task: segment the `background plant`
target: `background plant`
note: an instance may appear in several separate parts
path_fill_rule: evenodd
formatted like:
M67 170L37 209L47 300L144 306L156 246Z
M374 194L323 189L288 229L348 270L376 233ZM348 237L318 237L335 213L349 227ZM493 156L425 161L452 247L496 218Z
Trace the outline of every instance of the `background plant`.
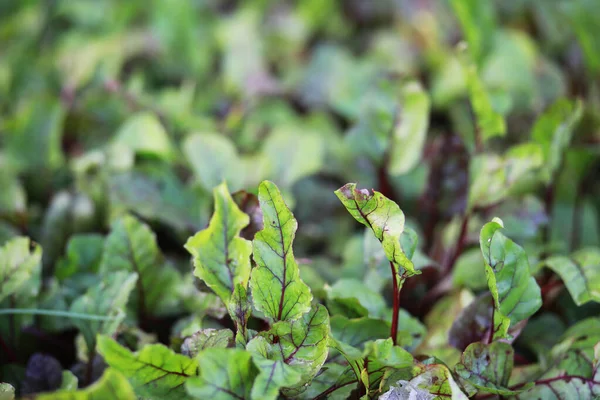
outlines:
M472 398L592 398L598 395L599 226L598 143L599 19L594 0L490 2L471 0L365 1L128 1L7 0L0 4L0 321L0 397L76 398L105 397L116 391L123 398L401 398L406 396Z

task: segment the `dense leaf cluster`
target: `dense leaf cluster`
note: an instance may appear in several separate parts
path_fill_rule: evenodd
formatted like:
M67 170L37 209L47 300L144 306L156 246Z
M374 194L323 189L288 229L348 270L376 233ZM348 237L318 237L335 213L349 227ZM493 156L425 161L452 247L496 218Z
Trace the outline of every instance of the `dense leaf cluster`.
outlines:
M484 399L600 399L600 185L596 177L600 169L600 14L595 0L500 1L462 0L308 0L184 1L162 0L5 0L0 5L0 235L0 400L25 399Z

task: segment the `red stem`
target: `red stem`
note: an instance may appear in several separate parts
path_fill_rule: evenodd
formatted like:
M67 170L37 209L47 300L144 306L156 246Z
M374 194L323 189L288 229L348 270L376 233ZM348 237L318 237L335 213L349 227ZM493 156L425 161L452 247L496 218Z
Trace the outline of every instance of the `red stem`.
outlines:
M394 266L392 262L389 262L392 273L393 291L393 313L391 327L391 337L394 345L398 344L397 343L398 323L398 317L400 305L400 296L398 283L397 276Z

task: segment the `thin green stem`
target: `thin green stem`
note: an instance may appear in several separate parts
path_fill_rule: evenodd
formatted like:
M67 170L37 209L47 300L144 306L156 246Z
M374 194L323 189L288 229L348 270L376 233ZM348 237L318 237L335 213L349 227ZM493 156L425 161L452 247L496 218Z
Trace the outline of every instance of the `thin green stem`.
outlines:
M118 316L113 317L96 315L86 314L64 311L54 310L32 309L19 309L14 308L10 309L0 309L0 315L40 315L62 317L87 320L104 321L113 320L118 318Z

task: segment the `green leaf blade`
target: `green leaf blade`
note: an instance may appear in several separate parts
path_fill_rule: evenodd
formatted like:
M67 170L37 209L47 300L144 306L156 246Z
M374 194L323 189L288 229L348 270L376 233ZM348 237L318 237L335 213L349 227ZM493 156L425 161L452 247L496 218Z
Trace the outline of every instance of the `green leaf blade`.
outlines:
M100 284L91 288L82 296L76 299L70 307L70 311L74 313L110 316L112 319L104 321L85 320L74 318L73 322L83 335L86 341L88 348L91 352L96 346L96 336L99 334L111 335L115 333L119 325L125 319L125 308L130 294L134 288L138 277L136 273L129 274L124 271L119 271L106 276Z
M156 236L149 226L131 215L126 215L112 223L111 231L106 240L99 272L104 276L121 271L127 271L138 274L138 278L134 301L140 314L157 313L162 309L167 307L169 298L163 294L172 290L177 282L179 277L176 271L164 262L163 256L158 247Z
M530 272L527 255L524 249L498 231L503 228L502 221L496 218L492 222L485 224L480 234L480 246L486 266L486 274L489 288L493 297L496 311L494 315L494 338L506 338L508 334L508 327L532 316L541 306L541 294L539 286Z
M186 383L187 392L194 398L203 399L225 400L236 399L250 399L252 389L254 380L257 374L257 370L252 361L251 355L248 351L240 349L227 349L212 348L202 351L197 358L200 369L200 376L189 379Z
M293 254L292 245L297 227L297 222L284 201L279 190L274 183L265 180L259 187L259 200L263 215L264 229L257 233L253 241L253 256L257 266L253 269L250 284L252 291L255 307L262 312L269 318L275 321L284 321L297 319L309 310L312 297L309 287L299 278L299 269Z
M34 272L35 268L40 265L42 250L39 245L34 245L33 251L30 248L30 239L25 237L18 237L7 242L4 246L0 248L0 301L18 291L24 285Z
M497 394L503 396L513 395L523 390L511 390L507 388L509 380L513 367L514 350L509 344L502 342L494 342L489 345L478 342L470 344L462 354L461 361L455 368L456 373L461 377L477 388L486 393Z
M178 354L161 344L147 345L138 353L133 353L108 337L99 335L98 342L98 351L104 358L107 364L127 377L138 396L153 398L170 399L186 399L190 398L185 389L184 384L188 378L197 374L198 363L194 359Z
M379 192L375 191L371 194L365 189L358 190L355 183L349 183L334 192L352 216L359 222L371 229L382 245L387 258L394 265L396 273L401 276L410 276L420 274L420 271L416 270L412 262L403 251L400 240L404 227L405 217L398 205L384 196Z
M97 382L83 390L78 391L64 390L53 393L43 394L35 398L41 400L101 400L105 399L124 400L136 400L137 398L131 386L125 377L116 370L112 368L108 368Z
M544 261L544 264L560 276L576 304L580 306L591 301L600 303L600 249L594 248L585 248L573 253L570 257L560 256L554 256Z
M252 245L250 241L239 237L241 230L249 224L249 217L241 211L231 197L225 182L213 189L215 205L215 211L207 229L200 231L188 240L184 247L194 256L194 274L206 282L209 287L227 304L237 284L247 287L251 269L250 258L252 250Z

